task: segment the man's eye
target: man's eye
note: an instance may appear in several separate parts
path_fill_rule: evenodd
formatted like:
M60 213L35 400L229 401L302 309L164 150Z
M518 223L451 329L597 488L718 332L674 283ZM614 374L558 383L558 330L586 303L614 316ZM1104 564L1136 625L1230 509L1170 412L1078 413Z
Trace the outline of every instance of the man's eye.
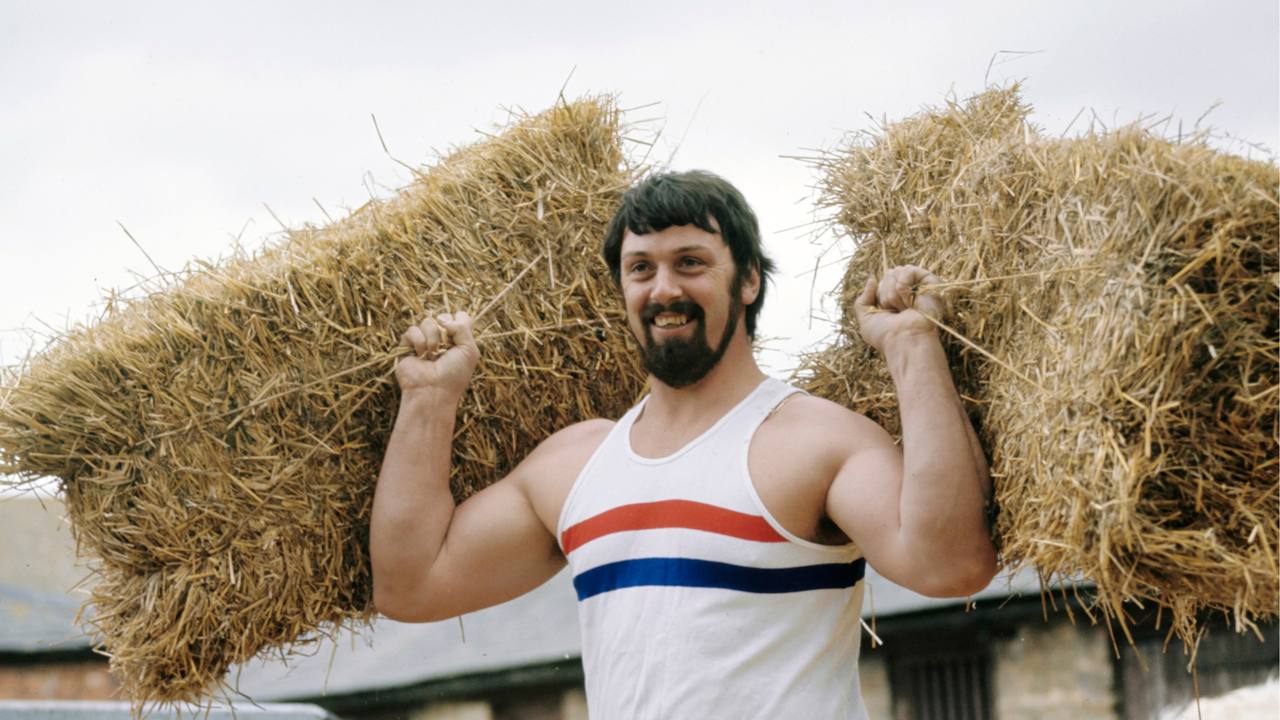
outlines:
M684 267L692 267L697 266L703 264L700 260L696 258L685 258L681 260L681 265Z

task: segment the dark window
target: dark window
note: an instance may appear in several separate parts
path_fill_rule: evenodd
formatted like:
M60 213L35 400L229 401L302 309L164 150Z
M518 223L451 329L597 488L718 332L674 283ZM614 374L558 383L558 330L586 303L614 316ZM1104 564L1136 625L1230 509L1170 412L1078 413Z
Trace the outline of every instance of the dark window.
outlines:
M893 696L895 720L992 720L990 686L985 653L954 653L890 657L890 682Z
M994 720L988 634L982 622L959 622L940 627L933 623L899 631L889 627L885 645L872 651L884 657L888 673L893 720Z

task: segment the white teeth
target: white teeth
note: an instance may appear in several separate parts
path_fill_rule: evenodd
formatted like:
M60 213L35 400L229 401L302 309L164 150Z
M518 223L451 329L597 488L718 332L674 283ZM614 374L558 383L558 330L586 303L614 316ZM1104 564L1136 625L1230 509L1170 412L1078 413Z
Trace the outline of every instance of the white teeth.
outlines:
M662 316L655 318L655 323L660 327L682 326L688 322L688 317L681 315L679 316Z

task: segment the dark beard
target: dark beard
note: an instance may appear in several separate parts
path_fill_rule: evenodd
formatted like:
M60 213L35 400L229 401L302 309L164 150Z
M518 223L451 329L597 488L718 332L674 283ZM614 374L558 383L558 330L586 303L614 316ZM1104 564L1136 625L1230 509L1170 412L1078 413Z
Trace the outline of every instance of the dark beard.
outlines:
M734 336L743 305L735 292L721 341L714 351L709 345L706 337L705 314L701 307L692 302L678 301L666 306L655 303L646 306L640 314L645 337L641 351L646 370L660 381L674 389L684 388L701 380L720 362ZM653 318L664 311L687 315L688 321L698 323L691 338L673 338L659 344L654 342L650 328Z

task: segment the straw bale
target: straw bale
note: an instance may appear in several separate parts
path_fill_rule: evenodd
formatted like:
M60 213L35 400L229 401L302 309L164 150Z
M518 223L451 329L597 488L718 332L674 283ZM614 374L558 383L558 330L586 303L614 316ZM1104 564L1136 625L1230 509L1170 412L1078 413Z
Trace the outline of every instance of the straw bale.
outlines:
M1195 638L1195 614L1207 608L1232 612L1239 629L1278 610L1277 526L1280 521L1277 450L1278 184L1277 166L1212 150L1203 135L1177 142L1140 127L1092 128L1075 138L1047 137L1026 120L1030 110L1015 87L988 91L849 138L817 161L821 207L831 213L833 227L856 241L841 289L842 327L834 344L805 358L798 376L810 391L867 414L900 434L894 388L882 361L858 338L852 305L868 276L900 263L928 267L953 285L939 289L951 303L945 323L954 377L991 460L996 504L994 535L1007 566L1035 565L1043 578L1077 576L1096 584L1095 606L1125 625L1123 602L1156 603L1185 641Z
M558 105L537 116L517 115L506 129L471 146L457 149L389 200L373 202L328 227L301 227L258 254L195 266L141 298L112 301L99 319L60 336L23 368L10 368L0 389L0 459L12 485L43 476L59 477L80 549L100 575L87 603L113 669L134 705L204 698L230 667L265 651L284 654L344 624L372 617L367 535L374 484L399 402L393 375L400 333L427 314L465 309L475 315L482 360L459 410L451 484L458 501L507 473L534 445L564 425L598 416L617 417L637 399L644 377L598 247L606 225L635 173L622 148L626 126L610 97L595 97Z

